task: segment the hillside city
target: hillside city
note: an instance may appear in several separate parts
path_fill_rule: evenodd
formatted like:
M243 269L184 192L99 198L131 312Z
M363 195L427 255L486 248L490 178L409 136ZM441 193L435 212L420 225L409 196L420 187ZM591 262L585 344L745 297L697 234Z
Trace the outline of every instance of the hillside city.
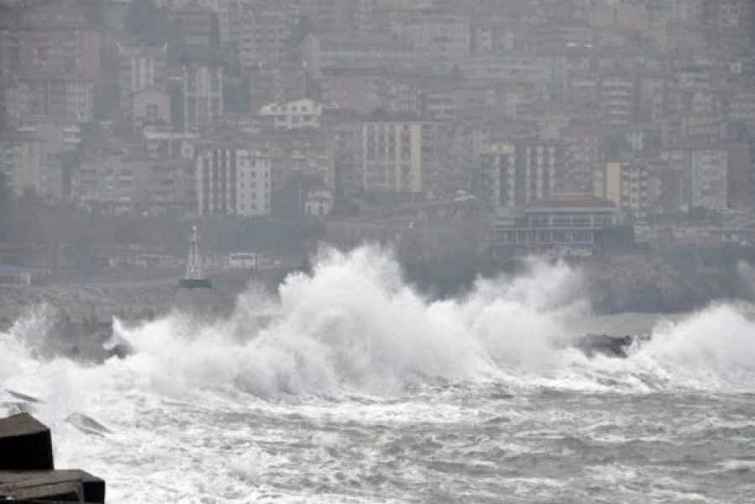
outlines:
M388 243L412 263L459 255L499 262L530 255L581 258L614 256L658 250L751 250L755 245L755 12L752 0L1 0L0 5L0 261L5 275L21 267L100 272L122 261L153 265L183 261L191 223L199 221L209 253L265 252L276 258L323 241L344 249L366 242Z

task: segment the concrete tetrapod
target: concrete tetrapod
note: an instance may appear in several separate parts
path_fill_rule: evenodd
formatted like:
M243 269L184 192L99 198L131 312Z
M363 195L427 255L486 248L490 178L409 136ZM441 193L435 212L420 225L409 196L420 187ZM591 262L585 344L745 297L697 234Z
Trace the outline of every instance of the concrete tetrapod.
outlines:
M0 420L0 501L28 502L74 502L96 504L105 503L105 481L80 470L55 470L53 462L52 440L49 428L27 413L22 413Z

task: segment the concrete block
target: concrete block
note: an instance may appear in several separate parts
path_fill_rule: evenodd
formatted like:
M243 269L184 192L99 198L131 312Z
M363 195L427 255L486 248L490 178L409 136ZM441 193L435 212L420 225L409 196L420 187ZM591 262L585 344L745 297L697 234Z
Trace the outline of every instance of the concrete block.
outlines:
M101 479L79 470L59 470L52 471L0 472L0 502L5 498L21 501L38 501L82 502L92 504L101 504L105 502L105 482Z
M27 413L21 413L0 420L0 471L45 471L54 469L53 453L50 430L44 425Z

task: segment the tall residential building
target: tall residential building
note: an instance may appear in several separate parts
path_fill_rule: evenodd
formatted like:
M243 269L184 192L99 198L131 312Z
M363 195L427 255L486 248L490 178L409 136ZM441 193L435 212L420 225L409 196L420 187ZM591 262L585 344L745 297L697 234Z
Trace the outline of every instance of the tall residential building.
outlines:
M254 6L243 9L241 13L242 19L239 36L239 59L243 68L250 70L277 66L284 61L293 32L293 20L284 5L265 2L264 5Z
M27 75L17 79L14 85L4 90L7 116L12 123L20 124L29 117L42 118L56 121L87 122L92 118L94 107L94 82L64 75L58 76Z
M175 10L172 14L172 18L176 27L182 37L185 44L190 47L205 48L218 48L220 41L218 14L211 9L202 7L198 5L190 5L183 8Z
M130 107L131 95L149 88L165 86L166 68L166 60L167 46L161 47L154 47L139 45L117 44L119 60L119 70L118 79L121 111L126 111Z
M428 173L427 159L425 157L430 140L428 135L431 124L418 121L384 120L372 120L364 123L362 127L362 181L364 190L370 192L407 193L421 193L426 190Z
M427 11L408 11L399 13L392 27L400 39L406 42L417 51L422 54L452 64L461 61L469 55L471 50L471 22L469 16L448 13Z
M483 197L493 209L503 213L532 204L537 201L550 198L557 193L559 170L563 169L565 153L564 146L557 142L531 142L501 143L491 144L481 155L481 179L480 188Z
M646 217L650 209L652 199L651 197L650 164L643 160L635 160L631 162L624 162L614 161L606 163L594 172L594 196L603 199L613 202L616 206L635 218L642 219Z
M635 98L635 85L634 80L631 76L617 75L611 75L600 79L599 92L600 106L604 125L610 127L625 127L631 125L634 120L636 99Z
M219 65L205 64L188 64L183 66L183 85L184 127L185 131L191 131L200 130L209 126L218 120L224 114L223 89L223 67Z
M0 155L3 165L0 169L5 172L16 192L20 194L29 188L42 197L60 200L71 196L71 181L73 168L68 161L78 156L81 139L80 127L75 124L57 124L47 122L23 127L0 137Z
M202 148L196 159L196 190L199 215L215 215L261 216L270 214L271 184L271 158L258 152L229 145L209 145Z

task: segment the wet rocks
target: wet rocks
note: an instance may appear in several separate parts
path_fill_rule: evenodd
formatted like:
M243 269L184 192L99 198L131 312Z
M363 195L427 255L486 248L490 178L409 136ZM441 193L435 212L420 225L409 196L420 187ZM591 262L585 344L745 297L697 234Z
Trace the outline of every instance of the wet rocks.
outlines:
M628 351L636 340L634 336L614 336L602 334L603 335L586 335L578 339L573 346L589 357L593 357L599 355L615 358L624 358L628 357Z

